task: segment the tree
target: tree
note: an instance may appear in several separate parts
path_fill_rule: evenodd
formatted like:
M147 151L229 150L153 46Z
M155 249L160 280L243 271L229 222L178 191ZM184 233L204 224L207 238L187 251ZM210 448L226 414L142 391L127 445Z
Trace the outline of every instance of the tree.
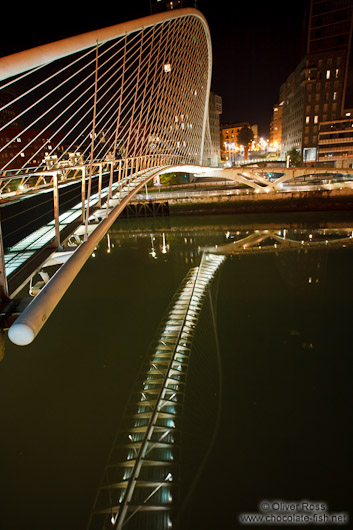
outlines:
M300 166L302 163L302 157L300 151L293 147L293 148L286 153L286 159L289 155L290 161L290 166L296 167L294 166Z
M244 160L247 160L249 146L253 140L254 136L254 134L251 128L247 126L243 126L239 131L237 137L237 143L240 145L244 146Z

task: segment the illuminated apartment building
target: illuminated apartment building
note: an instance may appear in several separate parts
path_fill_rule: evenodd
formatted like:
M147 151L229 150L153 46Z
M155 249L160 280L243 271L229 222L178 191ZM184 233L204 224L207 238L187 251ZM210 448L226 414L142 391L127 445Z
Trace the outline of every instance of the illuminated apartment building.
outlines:
M353 105L349 88L352 83L350 52L352 38L353 0L311 0L306 55L295 70L288 78L281 88L283 108L282 125L282 153L294 147L301 151L304 162L312 163L318 160L318 144L320 127L320 123L340 120L346 116L349 105Z

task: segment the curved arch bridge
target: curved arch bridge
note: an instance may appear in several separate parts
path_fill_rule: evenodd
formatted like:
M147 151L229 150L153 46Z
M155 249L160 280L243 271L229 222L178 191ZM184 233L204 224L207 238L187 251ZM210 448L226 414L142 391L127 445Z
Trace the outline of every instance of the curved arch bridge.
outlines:
M0 266L1 330L9 329L9 338L17 344L26 345L34 339L95 247L130 200L150 181L167 172L182 171L205 177L218 175L257 191L271 191L298 177L284 170L278 178L258 168L238 168L222 169L208 166L216 158L209 125L209 100L212 64L212 47L208 25L203 15L195 9L178 9L77 36L0 59L0 100L2 120L0 124ZM50 280L42 268L44 263L53 263L61 267ZM30 281L31 302L17 298L21 290ZM62 244L73 234L78 245L63 249ZM41 272L40 284L32 286L34 275Z
M21 311L21 315L10 328L9 338L18 344L26 344L32 341L96 245L134 194L165 169L187 164L201 166L214 155L209 126L209 95L211 82L212 52L210 33L204 16L195 9L179 9L127 22L28 50L0 59L0 100L2 119L0 126L0 201L1 205L0 274L2 329L7 329ZM43 287L23 312L16 297L23 287L37 272L41 272ZM50 282L42 270L42 265L49 259L62 265ZM62 253L62 243L78 229L81 235L81 244ZM31 293L36 294L40 287L31 285Z

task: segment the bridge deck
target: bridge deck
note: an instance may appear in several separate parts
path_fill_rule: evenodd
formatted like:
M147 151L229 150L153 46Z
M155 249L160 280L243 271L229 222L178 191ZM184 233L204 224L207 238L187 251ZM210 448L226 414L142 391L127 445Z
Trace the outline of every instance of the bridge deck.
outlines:
M15 296L32 275L40 268L51 255L55 253L57 249L53 244L56 235L55 220L52 219L13 245L6 248L4 254L5 268L8 281L9 293L11 297ZM82 224L82 203L81 201L60 214L58 219L59 223L60 241L63 241L76 231L78 227ZM90 195L89 206L90 217L96 212L99 207L100 201L99 193L97 192ZM124 185L119 188L119 182L112 183L111 196L112 200L117 194L118 190L121 194L121 198L126 197L128 185ZM101 191L101 201L105 202L109 193L109 186L105 186ZM131 190L139 184L141 180L138 176L131 183L130 188Z

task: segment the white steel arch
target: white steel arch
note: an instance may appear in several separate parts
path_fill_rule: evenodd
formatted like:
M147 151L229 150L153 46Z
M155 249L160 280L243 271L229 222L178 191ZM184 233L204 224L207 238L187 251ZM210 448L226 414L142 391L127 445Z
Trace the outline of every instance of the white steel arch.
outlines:
M57 163L67 164L70 152L79 151L87 163L91 157L100 162L109 158L165 153L176 156L175 162L202 162L208 115L208 105L212 66L212 50L210 32L204 16L197 10L188 8L158 14L65 39L6 57L0 59L1 103L2 116L9 114L9 119L0 123L1 132L6 132L7 142L0 144L0 170L20 169L33 170L43 169L45 154ZM47 151L43 150L41 142L47 146Z

